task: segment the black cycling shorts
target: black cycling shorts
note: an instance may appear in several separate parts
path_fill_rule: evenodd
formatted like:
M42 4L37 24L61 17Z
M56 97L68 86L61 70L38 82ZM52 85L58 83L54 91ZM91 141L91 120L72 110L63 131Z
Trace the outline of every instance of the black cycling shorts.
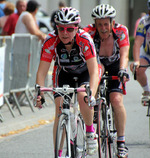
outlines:
M76 85L75 87L75 82L74 77L77 77L78 79L77 84L79 85L76 87L81 87L79 86L84 85L88 83L89 83L89 81L90 79L88 70L85 71L79 75L80 74L74 74L68 73L63 70L61 70L58 77L58 83L57 81L58 85L56 86L61 87L63 87L64 84L66 84L70 86L70 87L74 87L75 89ZM55 93L54 96L54 98L61 96L57 93Z
M108 66L105 66L105 73L107 71L108 72L108 76L118 76L118 73L120 69L120 60L117 61ZM121 82L120 82L117 80L111 80L113 81L109 81L108 84L108 91L109 93L114 92L118 92L123 93L123 89L121 87Z

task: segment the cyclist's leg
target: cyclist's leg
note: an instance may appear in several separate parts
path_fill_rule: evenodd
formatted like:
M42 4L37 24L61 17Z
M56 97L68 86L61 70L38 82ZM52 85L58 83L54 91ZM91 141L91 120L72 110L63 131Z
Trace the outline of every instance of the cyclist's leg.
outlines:
M112 80L114 81L109 81L109 86L108 84L109 90L109 94L111 105L112 105L114 110L115 124L117 132L118 139L118 143L119 145L120 138L124 138L120 140L125 144L125 133L126 117L126 111L123 102L123 91L120 85L122 84L117 80ZM108 71L108 75L111 76L117 76L120 69L120 62L119 60L114 63L106 67L105 68L106 71ZM126 147L123 148L126 149Z
M86 137L87 145L87 153L90 155L94 155L97 150L98 145L97 142L97 136L95 132L95 129L93 127L93 120L94 112L94 108L89 107L84 101L84 96L86 96L86 93L84 92L80 93L78 93L78 100L80 108L81 113L84 121L86 125L86 133L87 131L86 135L87 139ZM85 84L89 82L89 75L87 70L84 74L83 72L79 77L79 81L78 79L79 84L77 85L84 87Z
M136 72L137 80L143 89L144 92L142 93L142 97L141 99L142 105L146 106L149 105L150 95L150 90L148 82L148 79L146 73L146 69L148 68L141 68L137 69L137 74ZM150 64L150 55L146 54L143 48L144 47L141 47L140 52L140 63L141 65L145 65Z
M125 158L128 154L128 150L125 146L125 133L126 117L126 112L125 108L123 104L123 95L121 93L117 92L114 92L110 93L110 100L114 110L115 124L117 132L117 139L118 151L118 155L123 155Z

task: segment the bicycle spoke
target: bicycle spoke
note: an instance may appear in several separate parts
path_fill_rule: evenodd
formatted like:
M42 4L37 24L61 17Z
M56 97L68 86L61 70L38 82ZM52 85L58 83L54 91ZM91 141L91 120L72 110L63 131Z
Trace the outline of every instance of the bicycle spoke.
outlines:
M79 114L77 120L77 132L76 137L74 143L75 141L75 152L76 150L75 154L76 153L75 157L78 157L76 158L80 157L84 158L86 155L86 148L85 135L86 131L85 130L85 124L84 124L82 116Z
M100 103L98 107L98 116L97 127L97 131L99 138L98 136L99 152L99 158L108 158L108 153L109 155L108 150L109 152L108 147L109 149L108 142L109 144L108 139L107 123L106 120L107 122L106 117L106 113L105 109L106 110L104 106L105 106L102 99L101 101L100 99Z

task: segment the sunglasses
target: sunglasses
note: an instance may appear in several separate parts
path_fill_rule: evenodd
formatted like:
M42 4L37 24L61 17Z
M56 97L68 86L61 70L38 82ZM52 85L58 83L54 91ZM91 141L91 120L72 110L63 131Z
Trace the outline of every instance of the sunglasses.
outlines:
M66 30L68 32L72 32L79 27L69 27L57 26L57 29L62 32L64 32Z

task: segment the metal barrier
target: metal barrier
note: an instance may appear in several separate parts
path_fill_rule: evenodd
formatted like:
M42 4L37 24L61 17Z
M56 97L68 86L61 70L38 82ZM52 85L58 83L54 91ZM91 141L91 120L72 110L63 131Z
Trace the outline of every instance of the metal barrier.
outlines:
M10 78L11 64L11 55L12 43L11 36L0 36L0 46L2 46L4 42L6 45L5 60L4 76L4 95L3 93L4 100L6 103L6 104L8 107L13 117L15 117L15 115L11 106L8 100L9 93L10 89L11 77Z
M36 74L38 67L40 59L41 43L36 36L28 34L14 34L11 36L0 36L0 45L2 45L3 38L4 40L5 38L6 48L5 61L4 82L4 100L8 107L13 117L15 117L15 116L13 108L14 106L15 108L16 106L21 116L23 114L21 110L20 105L18 94L20 94L24 95L26 100L27 100L32 111L34 112L33 104L32 103L30 97L33 97L32 91L34 88L36 78ZM9 100L10 96L12 97L14 102L13 107L11 106Z

